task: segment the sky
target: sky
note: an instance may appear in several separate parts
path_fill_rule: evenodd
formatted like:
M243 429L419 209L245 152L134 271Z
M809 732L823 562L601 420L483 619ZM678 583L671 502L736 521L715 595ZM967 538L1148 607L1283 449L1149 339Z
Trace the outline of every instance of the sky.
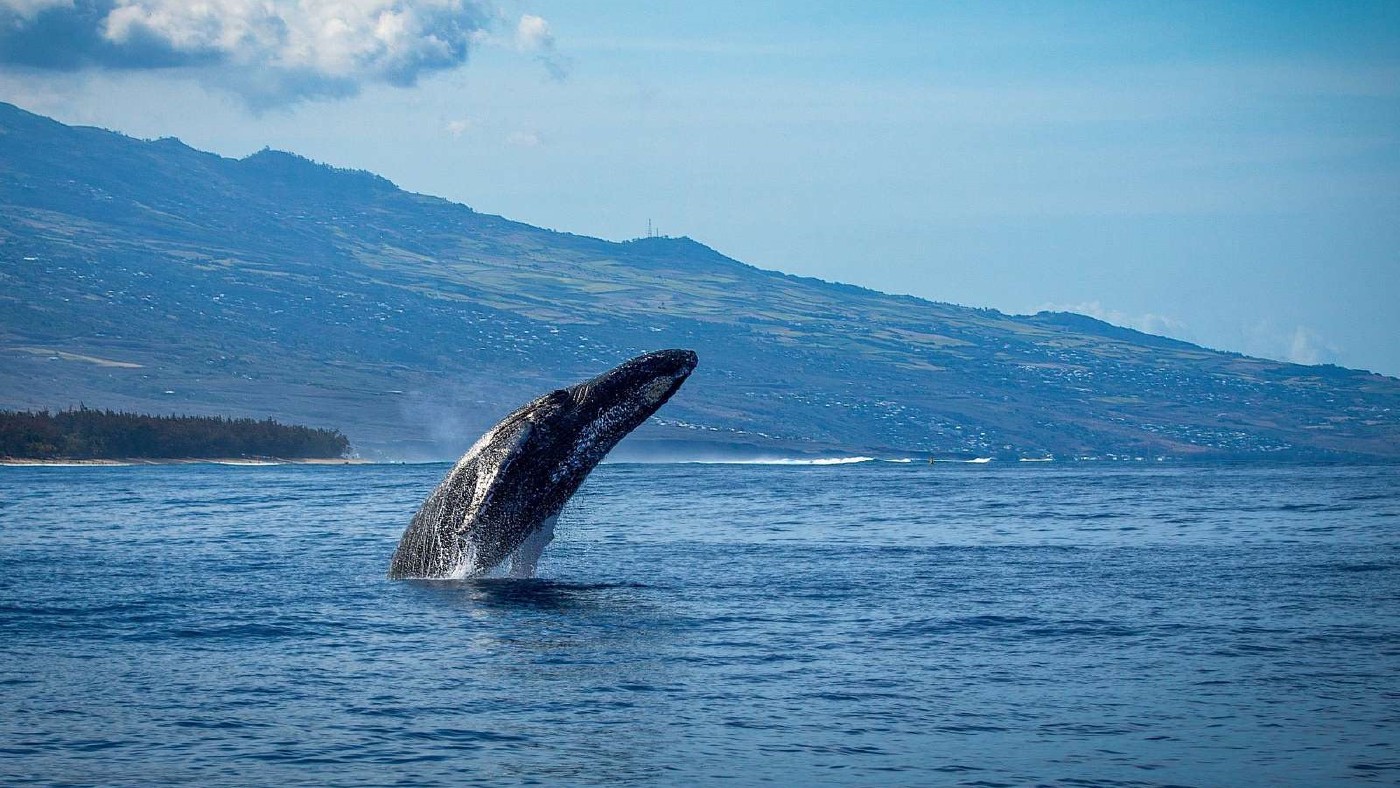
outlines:
M755 266L1010 313L1067 310L1221 349L1304 363L1331 363L1400 375L1400 3L756 2L491 2L481 0L0 0L0 99L68 123L100 126L143 138L178 137L194 147L240 158L267 146L383 175L402 187L544 227L617 240L658 233L691 237Z

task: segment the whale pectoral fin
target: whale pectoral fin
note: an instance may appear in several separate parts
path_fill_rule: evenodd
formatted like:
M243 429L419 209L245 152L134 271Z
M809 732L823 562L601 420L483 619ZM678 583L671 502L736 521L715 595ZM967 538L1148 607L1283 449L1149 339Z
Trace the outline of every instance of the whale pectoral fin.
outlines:
M510 578L531 578L535 576L538 562L545 548L553 540L557 515L545 520L540 527L531 533L525 540L511 555Z

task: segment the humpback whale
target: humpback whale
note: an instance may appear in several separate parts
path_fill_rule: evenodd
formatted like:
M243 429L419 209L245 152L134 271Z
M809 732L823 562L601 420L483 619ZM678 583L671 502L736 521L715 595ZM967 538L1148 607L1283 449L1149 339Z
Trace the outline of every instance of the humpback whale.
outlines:
M641 355L578 385L546 394L514 411L476 441L419 509L406 529L391 560L388 576L393 579L422 578L464 578L482 575L511 558L510 576L533 577L539 556L552 538L557 515L597 463L626 435L652 415L679 389L698 363L696 354L689 350L663 350Z

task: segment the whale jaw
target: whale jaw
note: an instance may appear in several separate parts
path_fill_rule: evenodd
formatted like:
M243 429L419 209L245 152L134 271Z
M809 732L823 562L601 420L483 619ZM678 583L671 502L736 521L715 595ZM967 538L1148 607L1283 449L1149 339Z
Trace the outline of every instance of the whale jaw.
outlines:
M688 350L663 350L639 356L576 386L551 392L519 408L487 432L466 453L423 504L404 533L390 563L389 578L463 578L484 575L511 556L513 575L532 576L539 556L552 537L553 520L594 467L624 437L657 411L681 386L697 365L697 354Z

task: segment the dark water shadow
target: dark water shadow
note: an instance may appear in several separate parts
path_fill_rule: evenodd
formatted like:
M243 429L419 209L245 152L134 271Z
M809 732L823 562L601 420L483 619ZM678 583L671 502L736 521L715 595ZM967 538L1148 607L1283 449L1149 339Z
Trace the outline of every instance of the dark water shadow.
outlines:
M409 580L404 582L426 595L456 607L519 609L529 609L545 611L562 611L595 608L607 598L615 598L615 592L650 588L644 584L627 582L609 583L584 583L535 578L528 579L508 578L478 578L462 580Z

